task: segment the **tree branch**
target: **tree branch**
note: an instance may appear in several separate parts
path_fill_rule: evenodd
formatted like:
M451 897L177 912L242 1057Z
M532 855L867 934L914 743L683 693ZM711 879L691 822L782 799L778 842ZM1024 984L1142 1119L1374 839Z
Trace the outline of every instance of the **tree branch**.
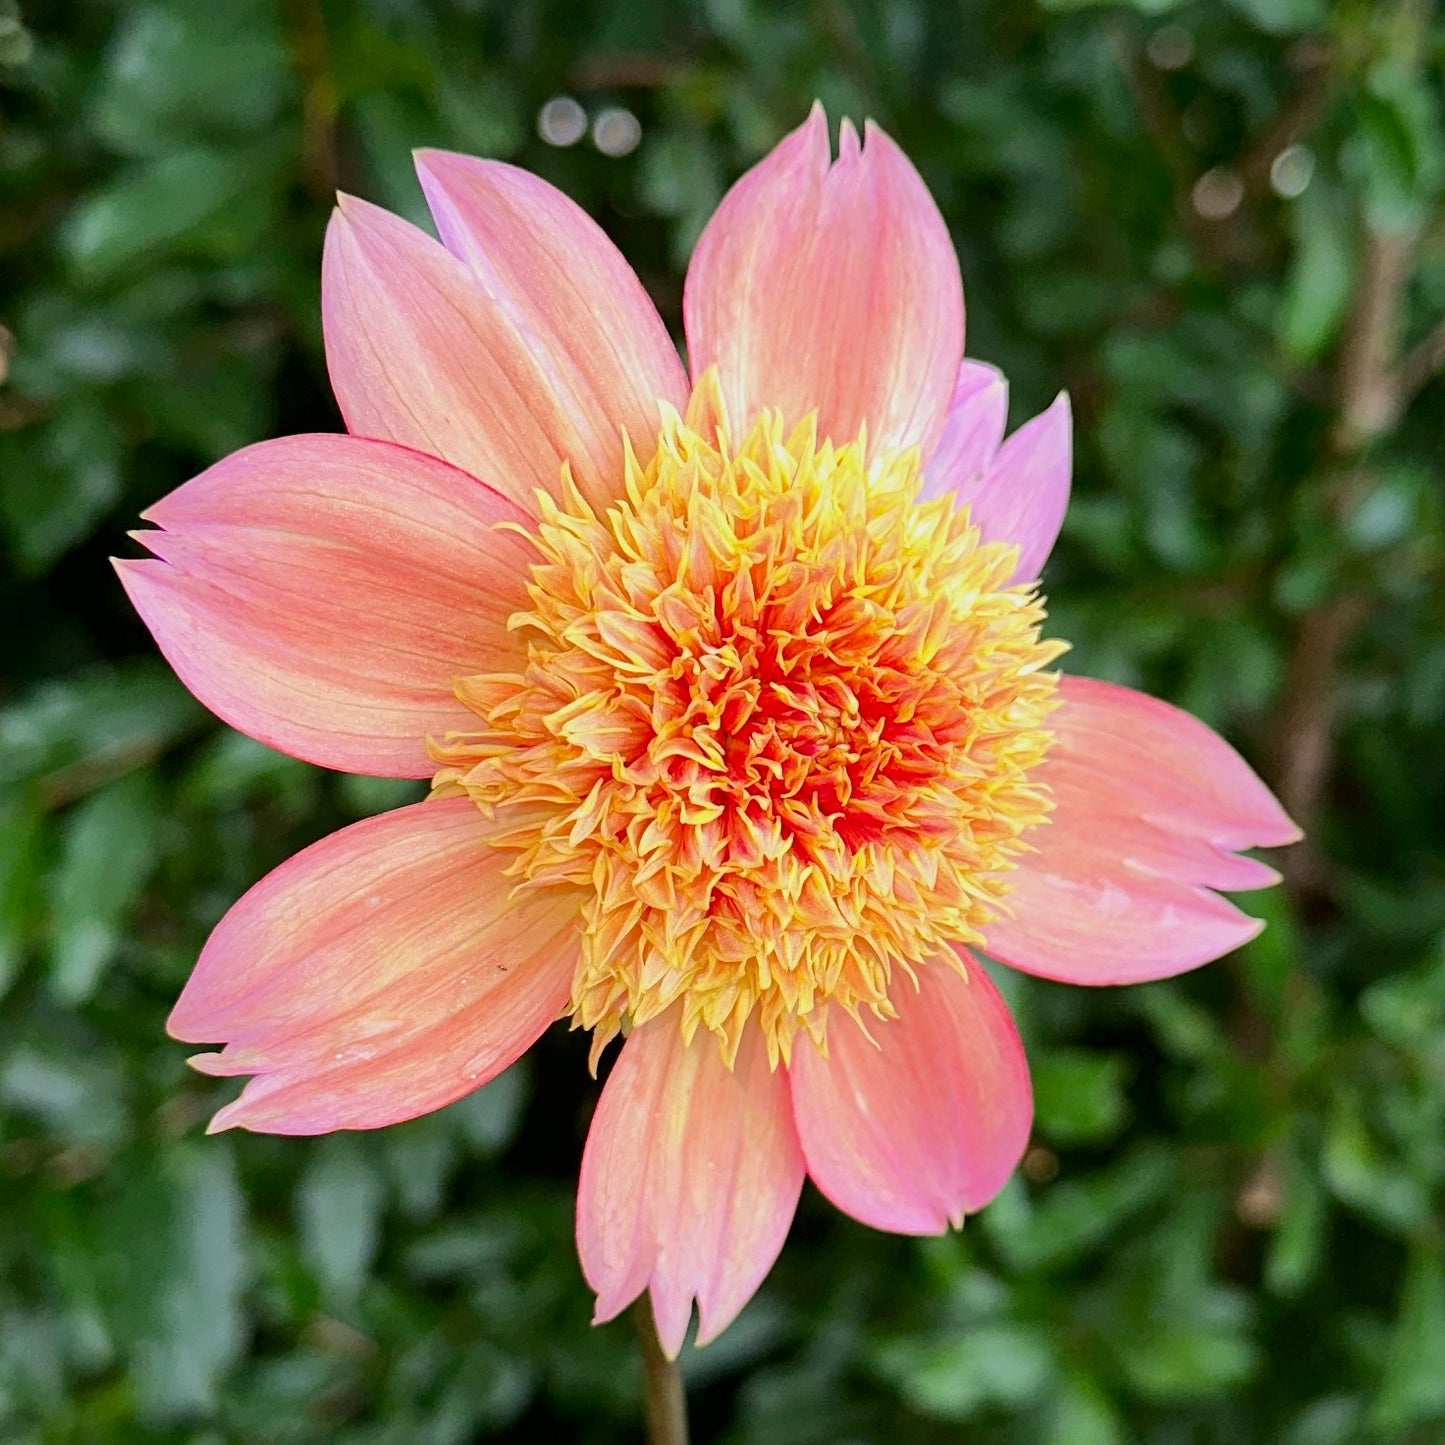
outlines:
M1442 318L1406 355L1400 367L1399 383L1402 403L1407 405L1432 378L1445 369L1445 318Z
M1398 356L1403 302L1415 255L1415 236L1366 233L1362 270L1337 367L1337 415L1330 442L1340 468L1327 484L1326 509L1333 520L1339 520L1373 482L1362 456L1372 442L1394 425L1407 403ZM1305 842L1290 850L1282 865L1287 882L1301 891L1318 885L1321 871L1318 853L1309 838L1332 772L1340 663L1354 634L1369 614L1370 600L1360 593L1340 593L1302 616L1289 663L1286 694L1278 734L1277 781L1282 802L1307 834Z

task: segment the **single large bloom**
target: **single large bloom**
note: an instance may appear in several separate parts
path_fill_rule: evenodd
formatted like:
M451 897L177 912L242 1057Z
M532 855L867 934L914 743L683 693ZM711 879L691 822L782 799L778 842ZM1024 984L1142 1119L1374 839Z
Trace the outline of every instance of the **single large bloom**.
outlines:
M1263 887L1277 875L1238 850L1292 842L1298 831L1238 754L1196 719L1123 687L1056 674L1036 581L1065 513L1071 425L1065 397L1005 439L1006 383L992 368L963 360L963 297L951 239L922 181L884 133L843 124L836 161L818 108L726 196L697 245L684 292L690 379L643 288L601 230L557 190L511 166L431 151L417 161L441 243L374 206L343 198L327 235L322 290L328 365L349 433L268 441L223 460L149 510L148 559L116 563L128 593L183 682L229 724L295 756L341 770L434 780L430 800L344 828L257 883L217 925L169 1022L177 1038L225 1045L192 1061L206 1073L251 1076L211 1125L304 1135L393 1123L445 1105L500 1073L560 1016L622 1045L605 1083L582 1159L576 1240L601 1321L649 1289L665 1348L677 1352L696 1300L704 1342L736 1316L780 1251L805 1177L850 1215L887 1231L937 1233L992 1199L1022 1156L1032 1119L1028 1069L1006 1006L969 948L1044 977L1091 986L1159 979L1221 956L1261 926L1212 890Z

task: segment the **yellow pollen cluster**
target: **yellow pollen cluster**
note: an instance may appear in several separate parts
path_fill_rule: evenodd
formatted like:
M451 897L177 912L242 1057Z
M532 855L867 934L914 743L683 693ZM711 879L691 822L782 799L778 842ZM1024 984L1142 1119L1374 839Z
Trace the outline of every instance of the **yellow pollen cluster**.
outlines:
M786 1059L800 1025L822 1044L830 1006L888 1018L891 977L973 941L997 909L1025 832L1047 816L1048 792L1029 776L1046 751L1055 679L1043 670L1064 648L1038 636L1044 610L1032 587L1009 585L1015 549L984 542L950 498L920 502L916 451L867 460L865 438L839 446L817 437L812 417L787 432L779 415L765 412L736 444L723 425L714 382L703 379L683 419L670 412L645 464L629 448L620 498L600 517L563 474L563 502L543 499L526 609L512 619L526 643L526 671L458 678L455 692L479 717L478 731L432 743L438 793L466 793L502 826L494 841L518 853L508 870L525 885L576 885L585 923L570 1004L575 1024L594 1030L594 1055L625 1026L654 1018L680 999L683 1032L710 1029L730 1063L749 1019L762 1027L773 1063Z

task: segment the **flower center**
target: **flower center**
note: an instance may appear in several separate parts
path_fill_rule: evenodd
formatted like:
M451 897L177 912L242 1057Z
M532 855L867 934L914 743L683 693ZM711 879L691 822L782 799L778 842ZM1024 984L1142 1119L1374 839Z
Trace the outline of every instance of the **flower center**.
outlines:
M525 884L583 889L584 936L570 1004L575 1023L594 1030L594 1057L623 1026L653 1018L681 999L683 1031L712 1030L729 1062L750 1019L762 1026L773 1062L786 1059L799 1026L822 1042L831 1008L888 1018L892 974L953 953L948 944L981 941L981 926L996 913L1025 833L1048 814L1048 791L1029 776L1048 748L1054 677L1042 670L1065 649L1038 636L1044 610L1031 585L1010 585L1015 548L985 542L950 498L919 502L918 454L911 450L868 461L864 437L841 446L817 438L812 417L787 432L779 415L766 412L734 443L711 378L703 379L683 419L669 413L645 465L628 449L622 495L599 517L563 475L563 502L543 501L526 609L512 619L528 646L525 672L461 677L455 692L480 718L479 731L432 743L436 791L467 794L502 825L494 841L518 854L508 870Z

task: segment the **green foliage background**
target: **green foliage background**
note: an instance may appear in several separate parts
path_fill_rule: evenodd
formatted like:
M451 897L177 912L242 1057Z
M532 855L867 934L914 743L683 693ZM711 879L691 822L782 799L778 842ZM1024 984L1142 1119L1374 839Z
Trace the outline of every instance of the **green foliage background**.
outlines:
M5 670L0 705L0 1440L460 1445L471 1440L637 1439L639 1371L627 1323L593 1330L570 1236L575 1167L594 1094L582 1041L559 1030L505 1078L447 1112L378 1134L300 1141L201 1133L228 1087L190 1074L163 1021L210 925L261 873L328 829L413 796L407 787L325 775L228 732L193 703L161 663L105 563L144 506L223 453L273 433L340 426L326 384L317 313L320 242L336 184L422 220L408 150L434 144L520 161L565 188L613 232L675 327L689 245L726 185L822 97L833 115L876 116L912 154L951 220L969 295L969 352L1008 370L1017 424L1066 384L1077 406L1077 497L1045 581L1075 668L1160 691L1228 732L1311 828L1284 890L1246 901L1271 927L1238 956L1174 982L1101 993L1005 979L1035 1065L1039 1119L1026 1170L960 1235L917 1243L855 1227L809 1191L781 1263L734 1329L685 1361L698 1440L730 1442L1011 1442L1015 1445L1336 1445L1445 1439L1445 860L1445 638L1441 539L1445 252L1441 21L1426 1L823 0L790 6L751 0L132 0L0 1L0 504ZM558 93L635 112L642 143L625 158L542 143L538 107Z

